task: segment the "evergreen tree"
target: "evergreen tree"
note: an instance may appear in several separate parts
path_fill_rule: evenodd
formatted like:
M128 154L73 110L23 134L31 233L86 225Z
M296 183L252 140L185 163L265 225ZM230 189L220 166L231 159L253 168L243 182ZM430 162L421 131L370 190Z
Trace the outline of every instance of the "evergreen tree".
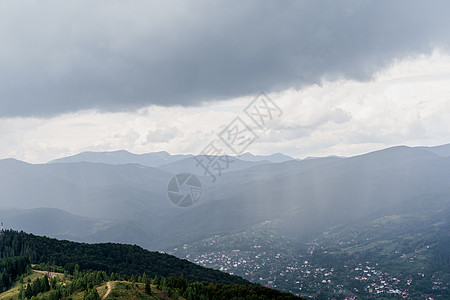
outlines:
M43 279L43 285L42 283L43 292L46 292L50 290L50 286L49 282L48 277L46 274Z
M26 298L30 298L34 295L33 294L30 283L28 283L24 293Z
M99 300L100 298L96 288L94 288L86 290L83 299L86 300Z
M151 287L149 282L147 281L145 284L145 292L149 295L151 295Z

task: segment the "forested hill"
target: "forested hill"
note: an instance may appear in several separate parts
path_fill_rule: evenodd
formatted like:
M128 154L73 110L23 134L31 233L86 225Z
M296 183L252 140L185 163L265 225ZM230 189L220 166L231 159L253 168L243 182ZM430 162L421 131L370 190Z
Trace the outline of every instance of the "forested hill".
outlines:
M250 282L242 278L211 269L205 268L170 255L146 250L138 246L108 243L98 244L89 244L58 240L15 231L9 230L0 233L0 258L5 258L19 256L27 256L32 264L45 263L62 266L78 264L81 269L89 269L125 275L137 275L145 273L150 277L159 276L183 275L187 280L202 281L216 283L250 285Z

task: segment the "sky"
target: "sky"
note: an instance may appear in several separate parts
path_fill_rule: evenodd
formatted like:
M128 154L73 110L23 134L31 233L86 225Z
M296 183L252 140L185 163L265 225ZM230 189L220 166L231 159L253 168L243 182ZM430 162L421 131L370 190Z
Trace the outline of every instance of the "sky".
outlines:
M167 151L171 153L199 153L237 117L245 118L244 109L263 91L283 112L257 131L258 138L246 149L255 154L283 153L297 157L336 155L349 156L397 145L434 145L450 143L450 20L446 15L450 8L449 1L182 1L42 1L0 1L0 158L10 157L34 163L44 163L53 159L86 151L110 151L123 149L136 153Z

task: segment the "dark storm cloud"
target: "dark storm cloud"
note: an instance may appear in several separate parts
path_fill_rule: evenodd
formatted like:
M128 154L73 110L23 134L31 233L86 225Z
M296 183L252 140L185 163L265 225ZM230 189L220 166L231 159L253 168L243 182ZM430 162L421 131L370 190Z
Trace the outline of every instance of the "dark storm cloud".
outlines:
M152 104L163 105L195 105L208 100L256 94L260 91L275 91L317 82L324 78L332 79L342 77L366 81L376 71L398 58L431 51L435 47L447 48L450 43L449 1L239 1L150 2L144 1L4 1L0 2L0 116L46 116L92 108L107 111L130 110Z

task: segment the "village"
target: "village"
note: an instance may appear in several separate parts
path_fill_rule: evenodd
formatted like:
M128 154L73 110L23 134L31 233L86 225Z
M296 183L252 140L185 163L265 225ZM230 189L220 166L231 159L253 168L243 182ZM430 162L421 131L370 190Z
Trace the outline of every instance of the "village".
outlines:
M427 275L423 273L412 274L392 274L383 270L376 262L364 261L350 261L343 264L338 263L331 268L327 262L320 266L320 260L324 256L333 256L333 254L325 250L317 243L309 244L302 251L294 252L290 241L282 237L269 236L265 239L261 237L244 238L240 235L226 237L216 236L197 244L187 245L173 250L172 254L181 257L180 254L190 261L203 266L238 275L253 282L269 287L287 291L305 297L317 297L321 295L332 295L338 299L350 299L354 296L394 298L414 298L419 295L425 299L434 299L432 295L417 291L420 287L416 278L423 279ZM443 283L441 278L432 278L432 290L448 289L448 284Z

